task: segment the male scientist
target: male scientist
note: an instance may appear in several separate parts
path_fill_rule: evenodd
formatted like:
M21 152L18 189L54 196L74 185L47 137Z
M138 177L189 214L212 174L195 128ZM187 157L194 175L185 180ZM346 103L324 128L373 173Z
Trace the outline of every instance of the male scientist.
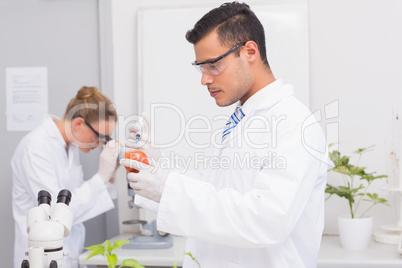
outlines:
M218 106L226 106L237 103L237 107L222 135L222 147L217 149L213 157L222 161L219 168L212 165L197 176L148 167L132 160L122 160L120 164L138 169L140 173L129 173L128 178L139 199L159 203L157 214L158 231L187 237L186 252L190 252L198 261L202 268L287 268L315 268L324 224L324 195L327 169L326 142L321 129L309 111L294 95L293 87L274 77L267 60L263 26L247 4L235 2L224 4L204 15L186 35L187 40L194 45L196 61L192 63L202 74L201 83L205 85ZM127 145L144 151L155 157L155 148L151 148L148 128L144 127L141 140L137 145L129 139ZM185 258L183 268L199 266L189 258ZM311 147L322 153L320 157L311 155ZM139 126L132 126L132 137L139 131Z

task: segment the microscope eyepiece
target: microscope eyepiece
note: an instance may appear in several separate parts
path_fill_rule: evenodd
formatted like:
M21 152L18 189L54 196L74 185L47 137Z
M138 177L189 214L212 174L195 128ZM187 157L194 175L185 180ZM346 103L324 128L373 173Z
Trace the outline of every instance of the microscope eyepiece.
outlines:
M40 192L39 190L38 197L38 205L40 205L44 203L48 204L49 206L51 203L51 196L49 192L45 190L41 190Z
M57 203L63 203L67 205L68 206L71 200L72 195L70 191L66 189L64 189L60 191L57 198Z

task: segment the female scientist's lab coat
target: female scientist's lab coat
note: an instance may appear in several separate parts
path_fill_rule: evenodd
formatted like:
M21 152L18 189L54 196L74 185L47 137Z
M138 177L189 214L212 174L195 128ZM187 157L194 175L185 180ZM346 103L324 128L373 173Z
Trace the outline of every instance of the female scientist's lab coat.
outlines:
M222 147L217 149L215 155L209 158L209 163L196 158L195 165L204 165L205 170L199 179L174 172L169 174L161 199L157 216L158 230L187 237L186 252L190 252L199 262L201 267L216 268L290 268L315 267L323 229L324 209L324 194L326 182L327 153L325 140L321 129L308 109L294 97L293 88L289 85L284 85L280 79L259 91L246 101L242 108L245 116L233 130ZM198 267L196 263L189 258L185 258L183 268Z
M79 267L78 260L79 254L83 250L85 235L85 229L83 222L111 209L114 205L107 187L99 175L95 175L87 181L83 181L83 171L79 161L79 149L75 146L66 144L54 121L56 118L47 115L40 126L24 137L18 146L11 160L13 172L12 203L15 226L14 267L21 267L22 260L27 258L24 254L28 249L27 216L29 209L38 205L37 198L39 190L47 190L52 196L51 209L56 203L59 190L68 189L72 194L72 199L69 206L75 216L70 236L64 239L64 250L69 254L63 258L63 267L70 268Z

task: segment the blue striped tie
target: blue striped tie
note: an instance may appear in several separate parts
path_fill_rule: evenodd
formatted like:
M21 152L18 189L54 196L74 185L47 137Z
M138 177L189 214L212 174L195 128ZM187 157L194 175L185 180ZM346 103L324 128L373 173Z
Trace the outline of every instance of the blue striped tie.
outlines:
M238 106L235 111L231 116L226 124L225 129L223 132L222 137L222 142L224 141L226 137L230 134L233 128L237 126L237 125L240 121L245 115L242 110L240 106Z

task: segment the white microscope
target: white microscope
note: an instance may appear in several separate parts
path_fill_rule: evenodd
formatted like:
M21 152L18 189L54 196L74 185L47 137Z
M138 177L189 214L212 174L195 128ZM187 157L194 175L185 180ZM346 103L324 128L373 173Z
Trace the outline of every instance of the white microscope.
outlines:
M21 265L21 268L53 268L62 267L62 263L64 255L63 248L63 238L69 236L71 230L73 219L73 214L68 206L72 196L69 190L64 189L59 192L57 199L57 203L53 211L52 218L50 213L51 196L49 192L42 190L38 193L38 206L30 209L28 213L27 222L28 241L29 251L27 252L29 260L24 260Z

